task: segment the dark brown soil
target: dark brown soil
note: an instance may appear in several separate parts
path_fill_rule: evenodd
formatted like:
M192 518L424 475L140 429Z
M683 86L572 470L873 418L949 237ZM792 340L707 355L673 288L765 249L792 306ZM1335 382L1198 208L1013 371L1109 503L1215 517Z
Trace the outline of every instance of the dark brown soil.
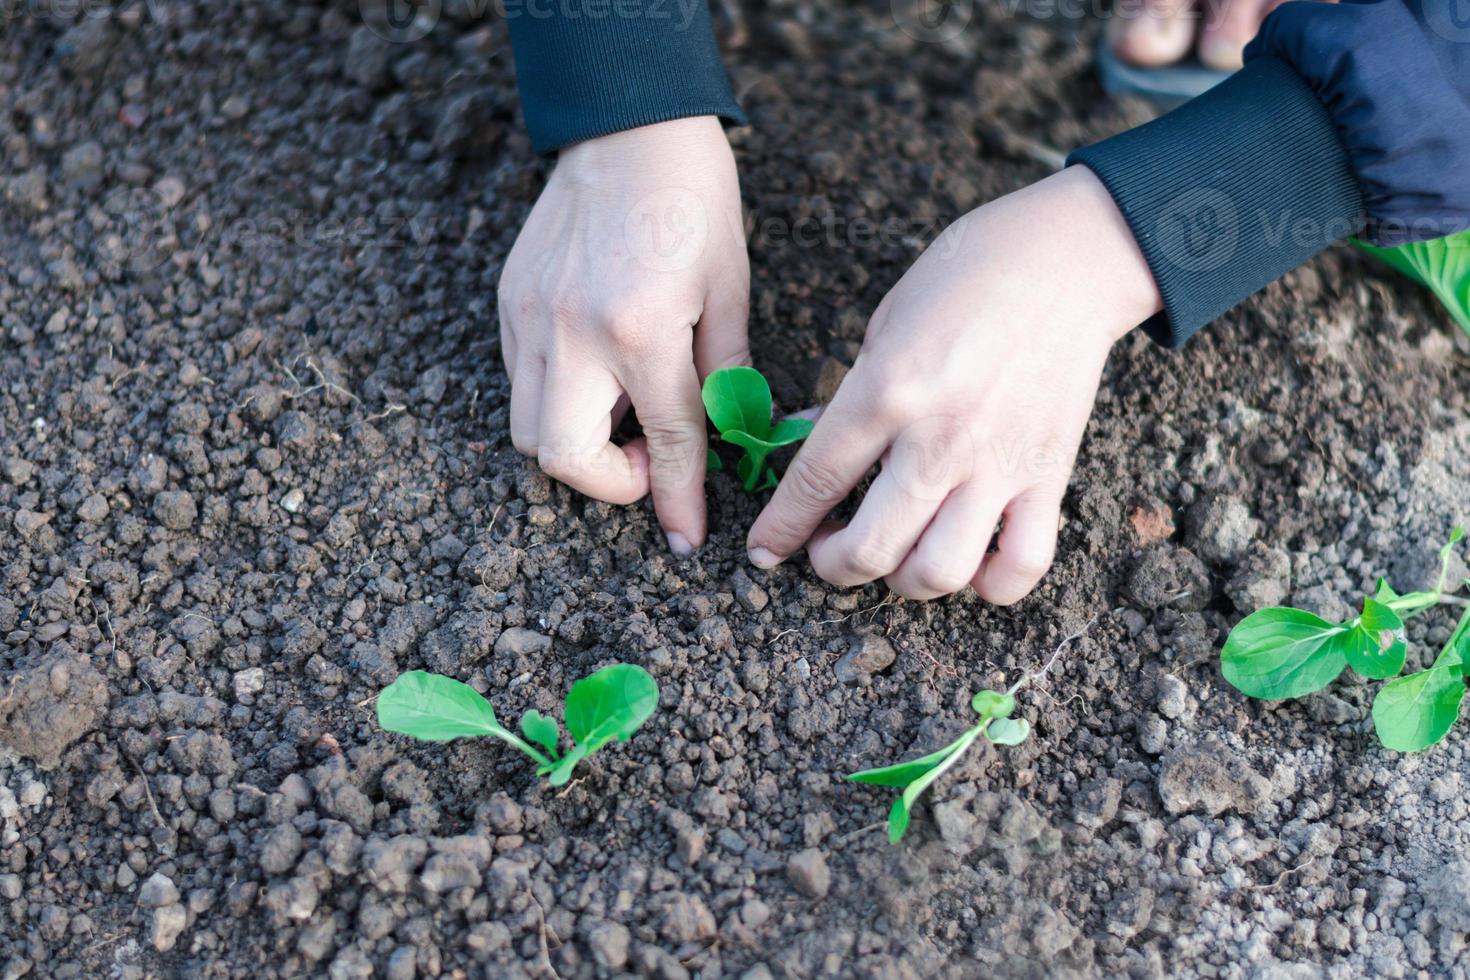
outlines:
M494 312L497 271L546 173L520 131L504 24L451 5L427 38L393 45L360 28L356 6L166 2L77 23L48 10L12 20L0 43L0 541L0 744L0 973L7 977L820 976L1440 976L1470 970L1464 733L1418 759L1385 754L1371 738L1367 689L1346 681L1299 704L1250 703L1222 683L1215 659L1224 629L1255 603L1288 598L1331 615L1387 570L1404 589L1427 578L1440 537L1468 509L1467 344L1421 293L1343 250L1299 270L1171 356L1133 336L1112 357L1069 495L1056 567L1033 597L1007 610L964 596L925 605L826 587L798 562L768 575L745 564L742 539L761 502L711 477L711 542L691 561L668 556L648 506L610 508L554 486L510 449ZM1096 23L1044 23L985 7L948 43L920 43L895 28L888 6L797 2L719 6L733 74L755 126L733 133L750 217L755 351L784 405L807 404L855 355L867 313L940 228L971 207L1044 175L1054 154L1144 118L1102 96L1088 66ZM402 669L442 670L488 690L502 716L555 708L569 681L613 659L644 664L662 685L662 709L630 744L608 748L565 790L551 791L499 744L418 745L376 729L371 698ZM843 783L841 774L934 748L967 725L969 694L1035 669L1079 631L1020 705L1036 733L1016 750L980 752L937 787L902 846L884 840L885 792ZM877 674L835 669L853 645L888 643L897 657ZM854 223L893 218L904 232L873 244ZM824 232L804 246L768 234L811 221ZM1444 639L1446 621L1415 623L1415 640Z

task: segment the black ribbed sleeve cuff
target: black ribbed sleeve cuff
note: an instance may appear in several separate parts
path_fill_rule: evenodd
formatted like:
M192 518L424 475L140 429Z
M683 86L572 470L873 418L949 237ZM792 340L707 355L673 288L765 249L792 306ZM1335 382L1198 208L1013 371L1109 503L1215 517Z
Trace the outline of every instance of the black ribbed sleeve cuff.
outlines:
M733 95L717 48L706 0L678 3L661 0L615 0L575 3L556 0L529 0L507 7L523 114L536 151L545 153L587 139L668 120L711 114L742 126L747 122Z
M1108 189L1132 230L1163 298L1164 312L1142 325L1146 332L1165 347L1177 347L1208 322L1337 241L1355 234L1364 224L1363 199L1346 150L1325 108L1293 69L1278 59L1266 57L1255 60L1213 89L1153 122L1072 153L1067 162L1089 167Z

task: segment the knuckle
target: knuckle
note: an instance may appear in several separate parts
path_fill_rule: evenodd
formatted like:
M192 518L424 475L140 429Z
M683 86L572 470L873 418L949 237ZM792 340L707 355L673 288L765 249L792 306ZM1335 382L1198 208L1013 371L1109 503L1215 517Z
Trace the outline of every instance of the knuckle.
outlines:
M1024 549L1006 559L1015 581L1026 583L1028 589L1039 581L1048 571L1052 563L1052 555L1050 550Z
M930 594L947 595L961 590L969 581L969 575L962 571L957 571L953 565L934 558L917 558L912 577L920 589Z
M799 454L786 473L785 479L791 481L793 489L799 498L805 501L826 504L834 503L846 494L837 470L820 457L804 457Z
M869 542L855 548L843 563L840 574L860 582L867 582L884 576L893 571L897 564L892 550L881 543Z
M643 310L629 304L615 303L602 313L603 330L616 348L626 353L636 354L650 350L655 333L650 328L651 319Z

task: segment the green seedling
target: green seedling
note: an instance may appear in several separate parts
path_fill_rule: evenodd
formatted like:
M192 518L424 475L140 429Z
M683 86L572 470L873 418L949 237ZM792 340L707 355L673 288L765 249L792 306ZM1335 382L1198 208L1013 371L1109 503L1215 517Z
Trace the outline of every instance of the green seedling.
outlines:
M1361 248L1398 271L1428 288L1444 306L1461 328L1470 336L1470 229L1452 235L1390 248L1383 248L1355 242Z
M490 703L470 686L445 676L419 671L405 672L379 694L377 701L377 722L384 729L428 741L446 741L462 737L487 736L503 740L535 761L537 774L547 776L552 786L567 784L576 765L613 740L625 741L650 717L657 706L659 693L653 677L641 667L614 663L574 683L567 694L563 718L574 745L563 755L559 754L560 732L555 720L530 709L520 719L521 738L500 724Z
M768 456L778 448L797 443L808 436L815 423L805 419L784 419L772 425L772 399L769 385L761 373L753 368L742 366L717 370L708 376L703 386L702 397L709 417L719 432L722 440L740 447L745 451L737 466L737 472L746 493L773 488L778 481L768 464ZM717 470L723 467L712 449L708 454L708 469Z
M1298 698L1322 689L1349 667L1369 680L1389 680L1375 697L1372 713L1376 734L1387 749L1406 752L1423 750L1443 739L1458 718L1470 664L1470 608L1430 668L1401 677L1407 656L1404 621L1443 604L1470 606L1470 599L1454 594L1470 581L1451 585L1448 581L1449 558L1466 533L1457 526L1440 552L1440 574L1434 591L1399 594L1382 578L1373 595L1364 598L1361 614L1348 622L1335 624L1300 609L1276 607L1259 610L1245 617L1231 632L1221 652L1222 673L1228 682L1248 696L1272 700Z
M922 793L955 764L976 741L983 737L996 745L1018 745L1028 737L1031 725L1024 718L1014 719L1010 717L1015 707L1014 688L1005 693L985 689L972 697L971 706L979 716L979 722L944 748L914 760L885 767L866 770L847 776L849 781L901 789L890 810L888 820L889 841L896 844L905 834L910 824L912 808Z

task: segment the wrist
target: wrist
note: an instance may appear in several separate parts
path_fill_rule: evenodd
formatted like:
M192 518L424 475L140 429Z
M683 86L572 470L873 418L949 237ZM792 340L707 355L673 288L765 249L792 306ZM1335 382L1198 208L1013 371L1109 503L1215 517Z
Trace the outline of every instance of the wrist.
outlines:
M557 170L607 175L623 172L640 172L651 166L661 166L672 160L691 162L705 158L712 148L726 155L731 153L718 116L706 115L679 118L604 135L563 148L558 155Z
M1086 275L1104 304L1099 326L1111 344L1163 309L1163 301L1153 275L1129 225L1104 185L1088 167L1073 165L1043 182L1055 181L1059 192L1067 197L1066 211L1076 216L1075 233L1079 252L1084 258L1078 273Z

